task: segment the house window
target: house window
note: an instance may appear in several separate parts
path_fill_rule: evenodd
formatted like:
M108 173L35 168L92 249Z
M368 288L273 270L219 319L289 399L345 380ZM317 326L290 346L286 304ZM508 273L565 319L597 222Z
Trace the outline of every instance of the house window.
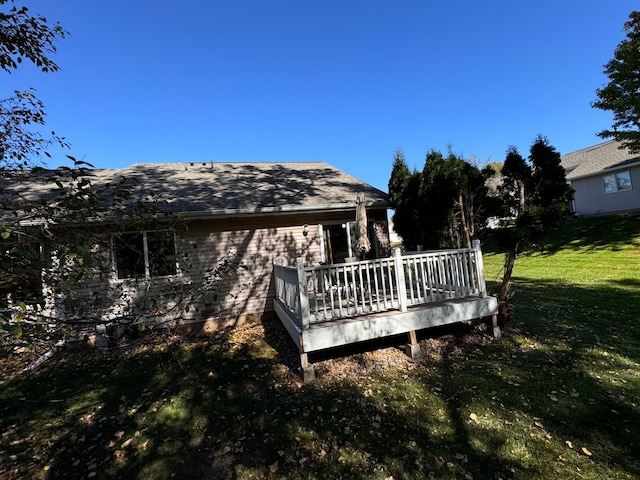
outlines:
M630 190L632 189L630 171L624 171L622 172L618 172L614 174L605 176L604 179L604 193L615 193L621 191Z
M41 301L43 288L41 272L44 265L43 248L33 234L28 235L22 232L12 232L9 236L2 238L0 260L0 309L23 302L27 304L32 304Z
M141 232L121 233L114 235L113 240L114 264L117 279L145 278L169 276L177 274L175 238L174 232L169 230L158 230Z

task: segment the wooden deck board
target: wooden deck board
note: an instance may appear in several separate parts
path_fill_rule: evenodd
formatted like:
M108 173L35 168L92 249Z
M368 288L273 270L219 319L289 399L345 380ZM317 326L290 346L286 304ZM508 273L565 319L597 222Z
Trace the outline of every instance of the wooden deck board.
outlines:
M303 330L299 321L276 303L276 311L301 353L315 351L374 339L479 318L488 317L497 314L497 301L495 297L481 297L477 296L446 300L410 307L406 312L394 311L378 312L315 323Z

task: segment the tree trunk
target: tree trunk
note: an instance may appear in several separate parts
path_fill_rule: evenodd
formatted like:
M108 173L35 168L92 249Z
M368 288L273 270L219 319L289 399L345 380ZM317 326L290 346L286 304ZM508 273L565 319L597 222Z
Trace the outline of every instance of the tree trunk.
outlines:
M524 211L525 207L525 186L524 182L521 182L519 186L520 193L519 202L519 206L518 217Z
M511 313L509 303L509 293L511 284L510 281L515 263L516 257L517 256L518 242L512 247L510 248L506 255L504 272L502 284L498 299L499 307L498 311L501 325L504 326L510 319Z
M472 248L470 235L469 231L469 227L467 221L467 216L465 213L465 203L461 192L459 195L459 201L461 217L461 223L462 225L464 238L468 249Z

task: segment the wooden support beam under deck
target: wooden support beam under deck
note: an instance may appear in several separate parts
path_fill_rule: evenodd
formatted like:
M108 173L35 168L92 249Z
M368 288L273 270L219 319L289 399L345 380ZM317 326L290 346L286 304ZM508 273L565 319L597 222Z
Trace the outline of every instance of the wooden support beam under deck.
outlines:
M417 360L422 358L422 352L419 344L417 339L417 335L415 330L413 330L408 332L408 343L405 351L407 355L413 360Z
M480 298L469 298L453 299L409 308L407 312L389 311L312 324L310 328L301 330L300 334L304 350L308 352L375 339L468 320L490 317L497 312L497 301L495 297L488 297Z

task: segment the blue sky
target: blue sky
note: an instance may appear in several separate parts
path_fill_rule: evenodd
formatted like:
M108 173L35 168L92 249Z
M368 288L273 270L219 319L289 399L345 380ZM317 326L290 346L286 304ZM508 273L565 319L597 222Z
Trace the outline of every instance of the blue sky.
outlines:
M422 169L426 153L433 148L445 152L448 146L465 157L502 161L509 145L517 146L525 156L536 135L543 134L563 154L601 142L595 133L611 125L611 114L590 108L596 89L607 82L601 70L624 35L622 27L634 5L631 1L539 0L532 2L494 0L308 1L293 0L125 1L48 0L27 2L29 8L61 23L71 35L60 43L55 58L63 70L47 75L26 64L12 75L2 74L5 98L15 89L35 87L47 110L47 130L54 130L72 143L70 151L57 151L48 165L57 167L68 153L97 167L116 168L136 163L206 161L325 161L385 191L396 148L402 148L409 165Z

